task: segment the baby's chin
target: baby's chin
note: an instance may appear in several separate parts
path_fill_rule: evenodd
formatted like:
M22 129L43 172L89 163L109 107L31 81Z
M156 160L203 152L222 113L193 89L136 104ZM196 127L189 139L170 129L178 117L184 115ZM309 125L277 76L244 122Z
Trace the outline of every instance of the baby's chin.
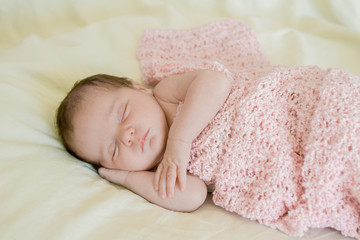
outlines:
M150 170L154 169L158 166L161 161L163 157L162 158L163 154L155 160L152 165L147 168L146 170Z
M150 139L149 144L151 149L152 148L153 150L157 149L158 154L157 155L152 162L148 167L146 170L149 170L155 168L156 168L163 158L166 146L166 138L165 136L162 140L159 136L154 136Z

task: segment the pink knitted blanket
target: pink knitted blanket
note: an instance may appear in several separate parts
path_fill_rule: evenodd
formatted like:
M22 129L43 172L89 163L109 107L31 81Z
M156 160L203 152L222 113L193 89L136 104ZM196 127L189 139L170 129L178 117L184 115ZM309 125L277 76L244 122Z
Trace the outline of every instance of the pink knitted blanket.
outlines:
M338 230L344 235L360 239L360 79L344 71L333 69L323 70L315 66L273 66L262 52L253 31L244 24L231 20L223 20L202 27L186 30L146 30L138 49L138 56L142 68L144 82L155 84L168 75L198 69L211 69L223 72L234 79L232 90L227 100L214 118L193 143L188 170L210 184L214 184L213 200L216 205L292 235L301 236L310 228L330 227Z

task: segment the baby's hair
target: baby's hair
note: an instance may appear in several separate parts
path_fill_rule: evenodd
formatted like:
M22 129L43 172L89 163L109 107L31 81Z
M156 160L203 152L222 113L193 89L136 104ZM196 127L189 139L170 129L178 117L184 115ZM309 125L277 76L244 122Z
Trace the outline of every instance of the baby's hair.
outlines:
M78 157L75 152L69 144L69 138L73 130L72 121L75 113L78 109L88 90L96 88L104 88L109 90L123 88L134 88L129 78L122 77L118 77L105 74L97 74L76 82L72 88L65 97L60 104L57 110L56 117L56 124L58 133L63 144L67 151L74 156Z

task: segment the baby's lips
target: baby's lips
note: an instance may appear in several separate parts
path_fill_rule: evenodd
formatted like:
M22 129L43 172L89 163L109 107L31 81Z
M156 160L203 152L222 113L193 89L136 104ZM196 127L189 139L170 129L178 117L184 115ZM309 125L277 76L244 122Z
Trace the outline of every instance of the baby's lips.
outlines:
M141 148L142 152L143 150L145 141L146 141L147 136L149 132L149 129L143 136L141 139L139 139L140 144Z

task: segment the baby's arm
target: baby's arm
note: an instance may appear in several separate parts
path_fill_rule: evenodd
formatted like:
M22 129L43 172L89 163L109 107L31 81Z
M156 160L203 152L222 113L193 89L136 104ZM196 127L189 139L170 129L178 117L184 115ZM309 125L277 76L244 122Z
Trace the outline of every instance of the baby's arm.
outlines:
M207 189L205 184L197 177L189 175L186 176L189 186L185 191L180 191L176 186L173 198L168 198L164 199L159 196L158 192L155 191L153 187L152 182L155 172L144 171L130 172L119 170L113 170L104 168L100 168L99 173L102 177L114 183L121 185L125 187L148 200L148 201L165 208L176 211L187 212L193 211L202 205L206 198L207 194Z
M168 122L170 126L169 134L166 148L163 159L157 169L154 181L155 189L159 191L160 196L165 197L172 197L177 179L181 190L185 189L186 179L186 169L189 159L192 142L212 119L225 101L228 96L231 89L231 81L224 73L207 70L200 70L182 74L174 75L164 79L154 88L154 95L163 109L168 118ZM174 110L180 102L183 102L182 110L173 123Z

